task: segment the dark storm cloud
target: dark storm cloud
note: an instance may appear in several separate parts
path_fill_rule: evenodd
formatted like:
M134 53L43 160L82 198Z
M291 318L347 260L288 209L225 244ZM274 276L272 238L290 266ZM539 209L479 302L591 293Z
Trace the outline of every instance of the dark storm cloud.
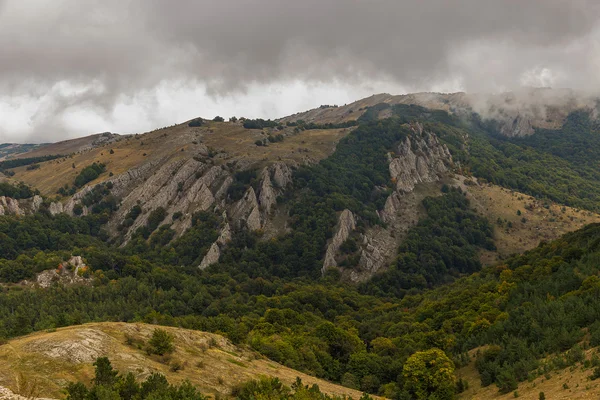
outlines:
M14 119L27 117L23 131L41 136L42 126L68 130L64 122L65 115L94 114L102 121L110 121L115 106L153 95L159 86L196 85L212 96L234 95L251 85L285 85L289 82L326 85L336 81L349 87L378 82L389 82L411 91L442 90L497 91L525 85L550 85L586 89L599 86L600 49L598 44L600 8L596 1L531 0L518 1L478 0L363 0L239 0L235 1L151 0L40 0L36 1L0 0L0 118L13 118L11 123L0 122L0 141L20 126Z

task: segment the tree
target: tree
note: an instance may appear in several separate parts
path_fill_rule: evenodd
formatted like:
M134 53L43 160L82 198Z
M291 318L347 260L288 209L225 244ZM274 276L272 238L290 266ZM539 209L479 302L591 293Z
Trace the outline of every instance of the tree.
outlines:
M88 398L89 392L85 385L80 382L75 383L69 383L66 389L67 394L66 400L84 400Z
M153 332L152 336L149 342L149 349L151 353L159 355L163 355L166 353L172 352L174 349L173 340L173 336L165 330L157 328Z
M224 118L220 116L215 116L213 119L213 121L218 122L224 122Z
M438 399L452 399L455 392L455 387L454 364L442 350L435 348L429 350L417 352L408 358L403 368L403 376L405 380L407 389L418 399L428 399L432 394Z
M101 385L112 386L117 382L118 378L118 371L114 370L111 363L107 357L100 357L94 362L95 370L95 377L93 381L95 385Z

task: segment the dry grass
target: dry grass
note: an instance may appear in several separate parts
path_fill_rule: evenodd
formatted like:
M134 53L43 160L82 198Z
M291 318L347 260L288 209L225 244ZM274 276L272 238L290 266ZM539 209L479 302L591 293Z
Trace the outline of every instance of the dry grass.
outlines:
M143 324L109 323L96 323L58 329L54 332L38 333L12 340L0 347L0 386L8 387L17 394L23 387L30 391L29 387L19 383L19 376L27 376L29 382L35 382L36 396L62 398L61 390L68 382L79 380L89 382L93 376L93 360L98 356L108 356L115 367L124 373L132 372L141 380L153 372L161 372L173 383L188 379L205 393L227 395L235 385L263 375L277 377L290 386L298 375L306 384L317 384L326 393L351 396L356 399L360 398L360 392L333 384L304 374L263 358L259 355L245 348L235 346L221 336L197 331L165 327L175 338L176 351L168 357L149 356L144 350L143 345L150 337L155 326ZM182 368L175 373L172 367L176 361Z
M494 185L484 184L480 186L468 186L468 195L475 209L492 223L494 227L494 240L497 248L497 252L483 252L482 257L482 262L487 265L493 264L499 260L512 254L524 252L538 246L541 241L550 241L558 238L568 232L575 231L590 223L600 222L600 214L564 206L554 203L549 204L547 209L544 204L530 196ZM496 223L500 217L501 224ZM524 217L527 222L521 222ZM519 210L522 215L517 215Z
M309 130L296 133L289 127L284 130L286 137L284 141L263 146L256 146L255 141L259 139L266 139L269 133L277 134L279 131L245 129L240 123L223 123L211 122L200 128L189 128L186 123L150 132L145 134L123 138L117 142L75 153L67 157L42 163L39 169L29 170L25 167L15 168L15 178L37 188L45 195L53 196L61 186L73 184L75 178L83 168L95 162L105 163L108 171L98 178L98 182L106 180L110 173L118 175L147 162L159 160L161 164L179 158L190 158L199 154L202 148L207 147L217 154L214 161L220 163L240 160L246 164L274 162L280 160L293 163L316 162L330 155L335 149L336 143L352 129ZM76 139L74 145L70 145L71 141L45 147L46 152L55 154L72 150L81 147L83 139ZM27 157L41 154L27 153Z
M600 395L600 380L594 381L588 380L594 368L586 368L578 362L575 366L549 373L550 379L545 376L541 376L529 382L521 382L516 390L519 399L532 400L539 400L539 392L544 392L545 398L550 400L587 399L598 399ZM469 389L460 395L458 399L490 399L507 400L515 398L514 392L503 394L499 393L496 384L482 388L478 372L475 367L475 362L477 349L470 351L472 360L467 366L457 370L457 376L467 380L469 384ZM597 349L587 350L587 357L591 359L591 354L598 351Z

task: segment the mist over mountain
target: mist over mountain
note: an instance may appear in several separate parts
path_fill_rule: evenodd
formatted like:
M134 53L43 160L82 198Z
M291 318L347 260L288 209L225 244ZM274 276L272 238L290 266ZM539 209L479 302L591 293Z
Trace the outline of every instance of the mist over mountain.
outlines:
M95 1L84 4L72 0L22 2L15 0L3 0L0 4L0 43L4 51L0 65L0 142L50 142L103 131L134 133L168 125L200 115L207 117L217 115L275 118L324 104L344 104L375 93L445 92L494 93L518 89L522 85L564 87L586 92L600 86L597 72L600 10L596 1L533 1L520 4L517 10L495 1L426 2L408 1L349 2L336 0L294 3L265 0L212 2L182 1L175 7L167 1Z

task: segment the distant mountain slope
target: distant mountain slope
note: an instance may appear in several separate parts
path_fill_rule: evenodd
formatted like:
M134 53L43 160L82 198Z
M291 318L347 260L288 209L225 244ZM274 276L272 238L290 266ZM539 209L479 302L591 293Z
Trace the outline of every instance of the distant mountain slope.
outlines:
M45 145L27 144L21 144L5 143L0 145L0 161L3 161L7 159L15 158L44 146Z
M377 94L343 106L324 106L282 118L282 122L301 120L318 123L337 123L358 119L369 108L381 103L391 105L416 105L435 110L441 110L461 116L477 113L485 120L496 120L501 133L507 137L532 135L536 128L551 129L559 129L568 115L577 110L598 110L598 99L591 96L566 89L532 88L518 91L495 94L439 93L418 93L402 95ZM384 118L390 115L389 110L380 112L379 117Z
M357 400L362 396L361 392L330 383L307 375L266 359L243 347L236 346L221 336L197 331L167 327L163 328L174 336L175 351L168 357L151 356L138 347L147 342L156 326L141 324L112 323L106 322L61 328L53 332L41 332L10 341L0 346L0 385L19 393L18 378L26 377L28 383L37 385L36 397L63 398L62 390L68 382L81 381L88 384L93 376L93 363L97 357L109 357L114 367L123 372L133 372L138 379L144 379L154 372L158 372L166 376L170 382L179 382L188 379L205 394L228 396L235 385L264 376L278 377L284 384L291 385L299 376L305 384L317 384L324 393L350 396ZM182 369L174 371L172 366L177 361Z

